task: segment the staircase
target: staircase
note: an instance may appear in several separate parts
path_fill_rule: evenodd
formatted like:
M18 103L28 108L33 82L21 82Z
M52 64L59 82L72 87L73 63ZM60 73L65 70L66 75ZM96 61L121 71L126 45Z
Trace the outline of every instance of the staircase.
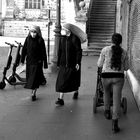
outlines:
M100 52L103 47L109 45L111 42L111 37L115 30L116 14L116 1L118 0L91 0L88 13L87 29L88 45L88 51L92 52L95 54L99 55Z

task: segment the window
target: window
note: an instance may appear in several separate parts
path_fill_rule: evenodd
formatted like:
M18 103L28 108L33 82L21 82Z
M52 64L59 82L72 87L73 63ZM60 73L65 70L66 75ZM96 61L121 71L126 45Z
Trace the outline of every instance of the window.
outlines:
M44 6L44 0L25 0L25 9L41 9L42 6Z

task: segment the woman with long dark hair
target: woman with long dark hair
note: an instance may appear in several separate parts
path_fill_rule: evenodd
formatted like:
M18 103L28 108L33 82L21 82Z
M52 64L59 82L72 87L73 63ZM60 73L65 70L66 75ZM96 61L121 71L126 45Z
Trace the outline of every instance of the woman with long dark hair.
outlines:
M102 67L102 81L104 89L104 110L105 108L104 114L107 120L112 118L112 129L115 133L120 131L120 129L118 125L118 120L120 116L121 98L122 90L124 83L124 71L126 71L129 69L128 58L127 52L121 47L122 39L122 38L121 34L117 33L114 33L112 36L112 45L110 46L104 47L101 52L100 56L97 63L98 67ZM110 107L110 103L111 99L110 94L113 90L113 114L111 115Z

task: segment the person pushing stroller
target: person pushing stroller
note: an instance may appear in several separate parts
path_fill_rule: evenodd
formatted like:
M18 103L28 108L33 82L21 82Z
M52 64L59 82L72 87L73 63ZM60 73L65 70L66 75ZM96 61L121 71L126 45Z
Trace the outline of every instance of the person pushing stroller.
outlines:
M129 68L128 57L127 53L121 46L122 41L122 37L121 34L117 33L114 33L112 36L112 45L110 46L104 47L101 52L100 56L97 63L97 66L102 68L102 74L101 74L104 91L105 92L104 95L104 114L107 120L112 118L112 131L115 133L120 131L120 129L118 125L118 120L120 116L121 100L122 89L124 84L124 71L127 71ZM113 113L111 116L110 102L111 100L110 93L113 89Z

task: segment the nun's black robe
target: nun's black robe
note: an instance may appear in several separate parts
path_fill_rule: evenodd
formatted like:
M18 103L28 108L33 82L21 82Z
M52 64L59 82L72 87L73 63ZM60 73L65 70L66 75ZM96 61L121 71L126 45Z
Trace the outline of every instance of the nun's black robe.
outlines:
M44 79L43 71L42 67L44 63L44 68L46 68L48 67L47 62L47 58L45 44L44 39L42 37L36 36L36 38L33 38L29 35L26 39L22 50L21 57L21 63L25 63L24 62L26 58L26 83L25 88L31 89L35 89L40 87L38 86L41 85L43 79Z
M81 79L81 66L82 52L80 39L75 35L71 33L71 35L69 37L65 36L61 36L58 51L58 58L57 65L59 68L58 76L56 82L56 92L61 92L65 93L74 91L78 89L80 85ZM80 68L77 72L76 68L76 64L79 64Z

